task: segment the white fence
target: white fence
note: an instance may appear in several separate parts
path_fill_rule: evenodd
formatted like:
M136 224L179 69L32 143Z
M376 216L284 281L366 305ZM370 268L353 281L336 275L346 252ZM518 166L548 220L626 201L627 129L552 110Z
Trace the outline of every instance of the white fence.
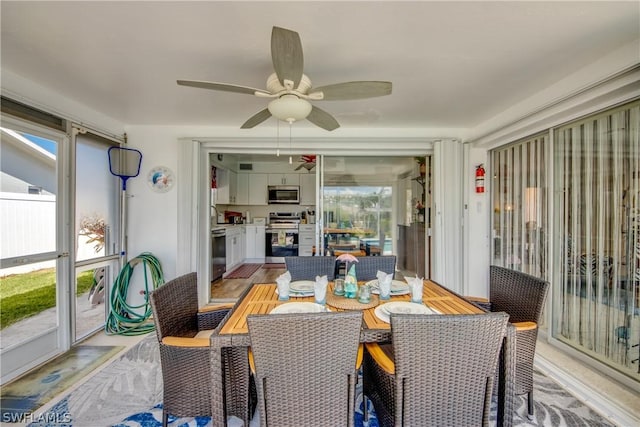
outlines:
M52 195L38 195L0 192L0 258L3 259L54 251L56 250L56 197ZM55 267L55 261L50 261L8 268L0 270L0 276L22 273L39 269Z

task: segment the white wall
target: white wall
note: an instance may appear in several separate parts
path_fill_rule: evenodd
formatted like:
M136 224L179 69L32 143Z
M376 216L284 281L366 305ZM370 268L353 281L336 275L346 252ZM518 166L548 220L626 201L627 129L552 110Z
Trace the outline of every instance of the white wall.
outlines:
M177 181L178 153L178 139L180 135L176 134L174 130L164 127L132 127L127 129L128 141L128 147L140 150L143 154L139 177L128 179L127 184L128 198L127 202L129 211L127 228L129 259L143 252L150 252L160 260L166 281L176 277L177 225L177 182L170 191L163 193L155 192L148 184L148 175L150 170L157 166L165 166L172 170Z
M490 194L491 188L491 174L487 155L488 151L482 148L474 148L466 143L464 161L464 188L468 191L464 191L464 225L465 229L463 249L464 253L464 284L462 293L466 295L487 297L490 256L490 216L492 211ZM475 168L482 163L486 171L485 178L485 193L475 193Z

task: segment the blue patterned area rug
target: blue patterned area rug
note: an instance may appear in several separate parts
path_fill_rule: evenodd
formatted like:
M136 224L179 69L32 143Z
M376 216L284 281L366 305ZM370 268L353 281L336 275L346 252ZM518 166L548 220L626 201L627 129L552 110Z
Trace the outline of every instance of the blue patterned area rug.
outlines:
M162 418L162 381L156 336L152 333L116 360L105 367L89 380L51 406L42 408L34 413L30 427L60 426L91 427L107 426L130 427L160 427ZM526 396L516 398L517 411L514 417L514 426L521 427L550 426L612 426L607 421L540 372L536 371L534 376L535 386L535 420L527 420ZM181 418L170 417L170 426L201 427L212 425L209 417ZM358 409L355 414L356 426L363 427L363 411L361 393L358 392ZM369 401L369 427L378 427L375 410ZM242 426L242 421L233 417L228 420L228 427ZM254 417L249 427L259 426L258 417ZM491 415L494 421L496 408L494 404Z

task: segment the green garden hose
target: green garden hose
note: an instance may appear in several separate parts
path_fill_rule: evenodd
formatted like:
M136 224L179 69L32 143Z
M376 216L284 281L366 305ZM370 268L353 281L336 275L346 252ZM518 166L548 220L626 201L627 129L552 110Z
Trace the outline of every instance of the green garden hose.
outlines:
M105 327L105 332L109 335L140 335L152 331L155 327L153 322L148 321L152 314L149 299L149 293L164 283L162 268L158 259L150 253L144 252L127 262L114 282L110 294L110 308ZM135 266L140 263L144 266L144 292L145 300L144 304L133 306L126 302L131 278ZM148 279L148 271L150 272L152 281L152 289ZM142 308L143 313L139 314Z

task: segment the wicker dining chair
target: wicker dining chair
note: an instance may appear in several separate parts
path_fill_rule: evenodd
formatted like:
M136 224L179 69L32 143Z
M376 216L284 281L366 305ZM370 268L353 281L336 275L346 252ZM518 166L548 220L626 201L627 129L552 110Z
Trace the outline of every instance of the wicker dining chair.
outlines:
M362 321L362 312L357 311L347 312L252 315L247 318L255 369L255 377L261 426L293 427L306 426L354 426L355 386L357 379L357 359Z
M489 426L491 398L503 339L507 332L508 316L505 312L468 315L391 315L392 344L365 343L363 392L373 403L379 424L385 426Z
M549 283L543 279L521 272L503 267L492 265L490 268L489 299L471 298L469 299L486 310L494 312L505 312L509 314L509 322L516 327L516 368L515 391L517 395L527 394L529 419L533 417L534 408L533 391L533 365L537 339L539 321L548 291Z
M150 299L160 351L163 386L163 426L167 426L169 414L179 417L194 416L210 416L212 393L210 375L210 340L209 336L230 310L231 305L214 306L198 309L197 273L189 273L163 284L150 294Z
M335 256L294 256L292 257L285 257L285 262L287 270L290 272L292 281L299 280L315 280L316 276L320 276L327 275L328 280L331 281L335 279L335 266L336 260Z
M377 272L380 271L390 274L395 274L396 259L396 255L389 255L385 256L371 256L359 257L357 263L351 264L356 266L355 270L356 270L357 279L364 281L372 280L377 278Z

